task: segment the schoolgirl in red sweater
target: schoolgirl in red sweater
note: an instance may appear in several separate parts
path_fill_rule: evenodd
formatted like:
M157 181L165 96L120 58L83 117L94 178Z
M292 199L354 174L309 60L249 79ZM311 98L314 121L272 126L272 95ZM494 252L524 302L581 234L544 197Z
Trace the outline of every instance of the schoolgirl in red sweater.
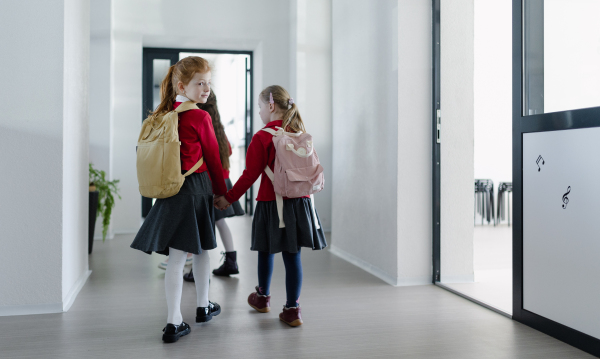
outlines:
M265 171L267 165L274 171L275 151L272 139L273 135L260 129L253 137L247 152L246 169L234 186L225 196L215 199L215 207L224 208L240 198L262 174L252 229L252 241L251 250L258 251L258 285L248 298L249 306L262 313L270 312L270 285L273 268L274 254L282 252L286 272L286 302L279 316L280 320L292 326L298 326L303 324L299 300L302 283L301 246L317 250L324 249L327 245L317 212L313 212L310 196L299 198L283 198L283 213L285 228L279 228L279 219L273 185ZM259 114L268 129L283 128L288 132L305 132L304 126L296 104L284 88L274 85L266 88L259 95Z
M208 251L216 247L214 228L213 195L224 195L227 189L224 179L218 144L209 114L205 111L197 109L179 113L179 139L181 143L180 152L182 173L188 172L202 157L205 162L195 172L186 178L178 194L172 197L157 200L145 220L130 247L149 253L154 252L170 256L165 275L165 287L168 310L167 324L163 331L163 342L175 342L182 336L190 333L190 326L182 320L180 308L183 279L183 270L186 260L187 253L193 253L193 268L196 278L197 305L196 322L205 322L221 312L220 306L208 300L210 265ZM210 93L211 70L208 62L204 58L191 56L181 60L171 67L161 85L161 103L151 116L157 116L173 110L184 102L205 103Z

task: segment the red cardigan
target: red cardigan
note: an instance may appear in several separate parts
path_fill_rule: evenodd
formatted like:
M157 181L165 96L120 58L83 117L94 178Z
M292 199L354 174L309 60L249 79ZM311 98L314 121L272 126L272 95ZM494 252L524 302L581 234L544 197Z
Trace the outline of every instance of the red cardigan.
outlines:
M212 182L213 190L214 194L221 195L227 193L227 188L224 181L222 165L220 159L218 143L215 135L210 116L206 111L196 109L187 111L179 114L179 124L178 128L181 145L180 153L182 170L186 171L192 168L202 156L205 162L194 172L198 173L208 171ZM173 108L177 108L182 102L176 102Z
M233 203L239 199L254 183L262 173L261 183L256 201L272 201L276 200L273 184L264 170L267 165L273 170L275 158L275 148L272 140L273 136L267 132L259 130L253 137L247 151L246 160L246 167L241 176L232 189L225 194L225 198L229 203ZM282 120L276 120L268 123L264 128L282 127Z

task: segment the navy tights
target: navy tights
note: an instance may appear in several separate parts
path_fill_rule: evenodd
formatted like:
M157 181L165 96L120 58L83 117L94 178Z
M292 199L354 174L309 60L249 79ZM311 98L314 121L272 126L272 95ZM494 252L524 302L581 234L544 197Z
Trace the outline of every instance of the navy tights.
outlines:
M301 290L303 275L302 271L301 256L300 250L296 253L282 252L282 255L286 271L286 307L297 307ZM258 251L258 270L259 290L260 294L266 295L270 295L270 285L273 269L275 255Z

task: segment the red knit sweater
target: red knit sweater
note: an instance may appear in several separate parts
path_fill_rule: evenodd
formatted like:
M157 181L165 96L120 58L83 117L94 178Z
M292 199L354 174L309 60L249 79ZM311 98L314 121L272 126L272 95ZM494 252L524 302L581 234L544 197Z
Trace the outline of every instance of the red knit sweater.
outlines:
M273 170L274 168L275 155L276 151L272 140L273 136L267 132L259 130L253 137L247 151L246 160L246 167L241 176L232 189L227 192L225 199L230 203L237 201L254 183L262 173L261 182L256 200L259 201L272 201L276 200L273 184L264 170L267 165ZM282 127L282 120L276 120L268 123L264 128Z
M213 193L219 195L225 194L227 191L223 176L223 169L220 159L218 143L215 135L210 116L206 111L196 109L187 111L179 114L179 139L181 142L180 157L181 157L182 170L186 171L192 168L198 161L202 157L204 157L204 162L200 168L194 172L198 173L208 171L212 182L213 189ZM177 108L182 102L176 102L173 108Z

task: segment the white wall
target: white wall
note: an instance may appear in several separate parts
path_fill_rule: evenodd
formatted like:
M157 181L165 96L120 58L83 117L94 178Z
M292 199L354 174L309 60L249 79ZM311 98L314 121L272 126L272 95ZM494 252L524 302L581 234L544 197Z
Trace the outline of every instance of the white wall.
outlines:
M63 311L74 298L87 276L87 254L82 251L82 246L87 247L87 95L87 51L89 43L86 2L56 1L12 2L9 11L0 12L0 42L4 45L0 56L0 79L4 85L0 91L0 100L4 109L0 118L0 189L0 241L3 249L0 255L0 315L31 314Z
M474 0L443 0L440 8L441 44L441 104L441 228L441 281L446 283L455 282L469 282L474 280L473 263L473 218L474 164L473 160L474 112Z
M161 47L238 50L254 50L254 88L255 98L265 85L277 84L290 89L290 8L288 2L273 0L247 1L239 0L217 1L203 1L186 0L177 2L177 9L186 9L180 12L173 8L173 2L165 0L142 1L138 0L113 1L112 15L113 46L111 55L113 103L112 107L113 131L113 141L111 149L111 176L120 180L122 200L117 202L113 214L114 232L137 232L140 224L141 210L141 201L138 189L135 167L135 142L141 126L142 89L141 84L143 47ZM254 131L262 127L258 112L254 112Z
M474 1L474 176L478 179L492 179L497 192L499 182L512 182L512 4L510 0L495 1L478 0Z
M90 31L90 87L89 114L90 118L89 131L89 160L96 169L103 170L107 173L107 177L111 179L110 162L110 150L112 123L111 116L111 48L111 18L112 0L91 0L90 9L91 14ZM102 216L96 220L95 238L102 239ZM109 229L108 238L113 238L112 225Z
M291 95L295 99L308 132L312 134L321 164L324 168L326 182L325 189L315 196L315 203L324 231L331 231L331 226L332 162L332 30L331 26L332 18L331 0L298 0L291 2L296 11L292 16L296 20L291 22L293 26L291 30L292 38L290 42L293 51L292 56L292 64Z
M88 108L90 55L90 1L65 0L64 29L64 63L63 86L63 204L62 291L63 309L68 310L89 275L88 266L89 174L88 164L89 160L89 112Z
M432 188L431 184L432 136L431 100L432 96L432 54L431 50L432 12L431 2L425 1L400 0L398 4L398 148L397 188L398 194L397 212L398 230L398 282L404 284L420 284L432 282Z
M431 22L431 4L392 0L374 2L334 0L332 9L333 69L333 126L332 251L391 284L405 285L430 283L431 271L431 122L429 102L431 98L431 54L430 50Z

